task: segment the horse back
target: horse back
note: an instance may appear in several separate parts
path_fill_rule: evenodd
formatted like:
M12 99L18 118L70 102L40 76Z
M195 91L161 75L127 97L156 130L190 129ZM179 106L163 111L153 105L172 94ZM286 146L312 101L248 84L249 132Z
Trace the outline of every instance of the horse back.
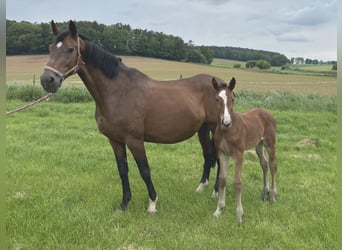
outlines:
M274 141L275 133L275 119L267 110L259 108L255 108L247 111L247 112L240 114L236 114L235 121L235 125L233 119L233 126L240 128L238 129L240 136L241 140L240 145L245 150L250 149L256 146L260 141L264 139Z

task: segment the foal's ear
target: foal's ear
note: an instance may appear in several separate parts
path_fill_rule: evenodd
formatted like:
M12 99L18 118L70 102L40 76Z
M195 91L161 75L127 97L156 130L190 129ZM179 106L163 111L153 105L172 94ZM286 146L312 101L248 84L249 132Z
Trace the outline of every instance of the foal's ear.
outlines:
M235 88L236 82L234 77L233 77L230 82L228 87L231 91Z
M54 35L57 36L60 32L60 30L57 26L53 20L51 22L51 27Z
M220 89L219 88L218 84L215 78L213 76L212 80L212 84L215 89L216 90Z
M69 26L69 30L70 34L72 37L76 37L77 35L77 31L76 24L71 20L70 19Z

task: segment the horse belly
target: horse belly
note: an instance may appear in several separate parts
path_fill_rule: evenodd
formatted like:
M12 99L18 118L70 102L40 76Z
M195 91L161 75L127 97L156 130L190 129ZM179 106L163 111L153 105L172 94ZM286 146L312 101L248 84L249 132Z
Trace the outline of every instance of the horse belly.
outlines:
M145 141L149 142L164 143L174 143L182 141L188 139L194 135L200 128L204 120L203 115L196 116L189 114L179 114L175 116L159 115L161 116L152 116L145 124L145 128L144 135Z

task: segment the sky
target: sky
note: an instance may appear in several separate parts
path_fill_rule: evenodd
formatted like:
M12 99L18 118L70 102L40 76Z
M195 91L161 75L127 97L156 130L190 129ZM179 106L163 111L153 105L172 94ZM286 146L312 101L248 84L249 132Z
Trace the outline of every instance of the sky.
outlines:
M300 57L326 61L337 60L337 0L119 0L24 0L20 1L8 0L6 4L6 19L18 21L28 21L32 23L45 23L53 20L58 23L71 20L78 21L95 21L107 25L119 23L128 24L133 28L145 29L181 37L186 42L192 41L196 45L204 45L229 46L277 52L284 54L287 58Z

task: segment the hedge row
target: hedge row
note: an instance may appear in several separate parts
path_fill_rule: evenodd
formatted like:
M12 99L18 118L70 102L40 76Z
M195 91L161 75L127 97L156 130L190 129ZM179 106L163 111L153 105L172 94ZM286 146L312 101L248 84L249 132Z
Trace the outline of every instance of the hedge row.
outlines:
M286 91L277 91L269 93L259 93L247 91L242 91L237 94L236 101L236 110L244 110L256 107L262 107L267 109L288 110L294 110L312 112L319 112L326 111L337 114L337 100L336 96L322 96L314 94L302 95L296 94ZM62 88L49 99L53 102L72 103L89 102L93 100L90 94L86 88L76 87L65 87L67 88ZM7 86L6 99L9 100L20 100L26 102L34 101L45 95L45 91L39 86L14 86Z

